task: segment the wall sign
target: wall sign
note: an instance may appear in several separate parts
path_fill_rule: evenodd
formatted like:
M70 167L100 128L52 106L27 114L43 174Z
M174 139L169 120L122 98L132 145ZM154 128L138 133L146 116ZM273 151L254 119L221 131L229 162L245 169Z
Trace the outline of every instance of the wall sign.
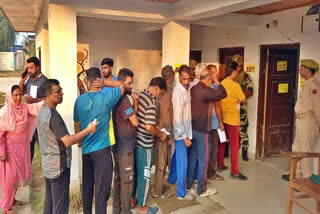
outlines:
M277 71L286 71L287 69L287 61L277 61Z
M278 86L278 93L288 93L288 83L279 83Z
M254 64L246 64L246 68L245 71L249 73L255 73L256 71L256 65Z

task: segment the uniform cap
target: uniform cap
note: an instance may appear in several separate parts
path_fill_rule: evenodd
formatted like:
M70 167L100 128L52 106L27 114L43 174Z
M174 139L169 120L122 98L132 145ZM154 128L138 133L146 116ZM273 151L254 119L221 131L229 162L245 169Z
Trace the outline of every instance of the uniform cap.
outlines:
M235 55L232 57L232 61L233 61L237 62L239 66L244 64L243 61L243 57L239 55Z
M311 59L302 59L301 61L301 65L312 69L317 69L319 68L319 64L315 61Z

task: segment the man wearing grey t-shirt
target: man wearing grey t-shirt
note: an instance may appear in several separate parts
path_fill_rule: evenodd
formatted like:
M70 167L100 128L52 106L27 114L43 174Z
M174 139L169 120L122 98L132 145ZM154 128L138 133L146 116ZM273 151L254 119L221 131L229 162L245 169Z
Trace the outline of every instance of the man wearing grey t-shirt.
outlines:
M67 128L61 116L56 110L56 106L62 102L63 96L63 92L58 80L52 79L47 79L41 87L42 92L45 97L44 104L38 115L38 125L39 143L42 160L42 171L45 178L46 192L43 214L51 214L55 213L64 214L68 214L69 202L70 168L71 166L71 145L76 144L89 134L95 132L99 122L90 122L87 128L74 135L69 135Z

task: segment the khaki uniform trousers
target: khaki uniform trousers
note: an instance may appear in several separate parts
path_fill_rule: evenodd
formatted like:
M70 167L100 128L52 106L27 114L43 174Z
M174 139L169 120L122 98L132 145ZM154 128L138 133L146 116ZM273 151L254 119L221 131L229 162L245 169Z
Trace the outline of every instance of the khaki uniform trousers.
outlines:
M295 152L315 152L316 142L317 138L319 135L319 128L316 120L313 114L299 114L301 115L297 115L296 124L296 134L294 142L292 146L292 151ZM306 177L307 177L311 176L314 172L313 165L314 159L312 158L304 158L297 163L297 175L296 173L297 178Z

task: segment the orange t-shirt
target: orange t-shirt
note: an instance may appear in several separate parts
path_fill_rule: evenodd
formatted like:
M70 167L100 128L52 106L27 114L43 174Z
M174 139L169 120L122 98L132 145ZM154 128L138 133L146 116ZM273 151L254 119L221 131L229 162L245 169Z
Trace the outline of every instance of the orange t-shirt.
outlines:
M245 99L245 96L239 84L239 83L229 79L224 79L221 83L224 87L227 93L227 97L223 99L220 101L222 113L222 117L223 123L236 126L240 125L240 113L239 109L240 105L239 102Z

